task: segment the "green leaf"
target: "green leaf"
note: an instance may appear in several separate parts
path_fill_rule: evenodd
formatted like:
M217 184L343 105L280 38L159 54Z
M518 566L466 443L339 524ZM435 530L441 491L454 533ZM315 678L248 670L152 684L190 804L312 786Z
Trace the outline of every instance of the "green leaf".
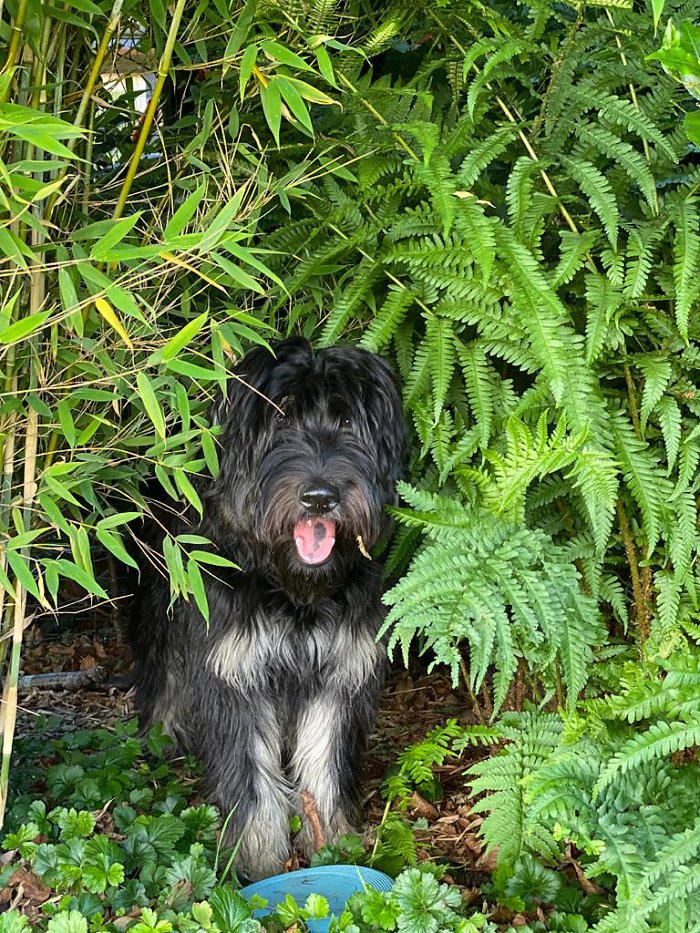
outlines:
M35 598L41 602L41 596L35 579L24 556L13 550L7 550L6 554L9 565L16 577L18 582L23 586L26 591L32 594Z
M116 534L98 526L96 529L96 536L100 543L117 558L121 562L138 569L138 564L127 552L120 535Z
M10 132L18 137L47 152L71 160L77 158L73 152L58 139L52 130L54 128L41 125L15 125L10 128ZM76 135L61 131L57 134L63 136ZM78 135L83 135L81 130Z
M206 369L201 366L178 359L173 359L166 363L167 369L176 373L188 376L197 381L212 381L219 380L223 374L222 372L215 369Z
M13 231L0 227L0 254L12 260L18 266L23 269L27 269L27 263L24 255L29 252L25 245ZM32 254L27 258L33 258Z
M106 600L110 598L108 595L91 574L67 559L62 558L45 562L47 567L52 567L63 576L73 580L83 587L86 591L94 594Z
M207 310L183 326L183 328L172 338L168 342L163 349L157 352L156 357L160 360L167 361L173 359L179 354L181 350L188 346L192 340L200 331L207 321L209 316Z
M136 511L129 511L127 512L121 512L106 516L99 520L96 527L103 530L110 530L142 517L141 513Z
M48 310L28 315L0 330L0 344L9 344L17 342L24 339L37 330L43 325L50 315L52 311Z
M308 132L313 136L313 128L310 115L299 92L290 81L281 76L276 76L275 82L280 92L282 99L289 109L291 113Z
M243 54L239 69L239 90L241 103L244 102L246 89L253 71L259 49L259 45L252 45L247 47Z
M200 497L190 481L184 470L179 469L174 471L173 478L178 489L185 499L196 509L200 516L203 514L203 508Z
M208 222L205 233L198 245L198 251L201 255L205 255L214 248L238 217L246 190L246 186L242 185L222 208L212 217L208 217Z
M319 90L305 82L290 76L286 76L285 81L293 86L302 98L314 104L326 106L338 104L335 100Z
M57 411L62 432L66 440L71 448L75 446L76 442L76 433L70 403L64 399L57 404Z
M110 227L104 235L100 237L93 246L90 253L90 258L101 262L109 260L113 258L113 248L125 238L134 227L141 217L141 212L138 211L130 215L110 224Z
M281 94L277 83L277 79L273 77L270 81L267 86L260 85L260 95L262 107L265 118L274 138L278 148L280 144L279 136L281 121Z
M57 912L48 922L47 929L47 933L88 933L88 920L77 910L64 911Z
M168 245L168 240L175 237L180 234L192 218L198 209L203 199L207 189L206 182L197 187L195 191L190 194L177 209L168 223L163 232L164 247Z
M298 55L278 42L271 40L263 40L260 44L261 49L268 57L281 63L297 69L308 71L314 71L308 63Z
M165 440L166 432L165 421L162 410L152 383L146 374L141 370L137 375L137 391L143 403L145 409L155 428L158 435Z
M665 6L665 0L652 0L652 7L653 21L654 31L656 32L664 6Z
M237 564L225 557L217 553L213 552L198 550L194 550L190 552L190 557L201 563L224 567L229 567L239 569ZM178 536L181 538L184 536Z
M209 607L205 588L201 572L197 563L192 557L187 561L187 572L189 583L189 587L194 597L197 606L203 618L208 622L209 620Z

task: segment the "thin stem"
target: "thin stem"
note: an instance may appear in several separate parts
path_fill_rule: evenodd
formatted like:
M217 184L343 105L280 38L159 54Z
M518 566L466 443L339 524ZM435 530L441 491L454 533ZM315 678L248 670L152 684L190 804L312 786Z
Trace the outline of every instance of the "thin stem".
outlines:
M641 425L639 417L636 395L636 390L629 364L625 363L623 367L628 393L628 399L631 419L636 435L641 438Z
M358 95L361 102L372 115L383 125L388 128L390 125L381 113L368 101L360 95L357 89L343 73L339 73L339 77L349 90ZM392 130L392 134L395 139L411 158L418 162L420 160L418 155L415 151L404 139L400 134Z
M102 36L84 89L81 98L73 123L77 127L82 127L85 116L97 82L100 76L104 59L108 50L109 44L118 26L124 0L114 0L114 2L108 23ZM60 197L66 193L56 191L50 198L46 208L45 216L46 224L50 223L53 211ZM64 143L73 152L79 137L74 137ZM66 165L57 176L61 179L65 176L70 166Z
M627 67L627 59L610 10L606 9L605 12L612 28L614 31L616 45L620 54L620 58L624 66ZM628 86L631 99L636 111L640 112L636 90L633 84L629 81ZM642 136L642 143L646 160L650 165L651 159L651 155L649 145L646 138ZM653 194L654 201L653 210L657 216L659 212L658 193L655 187Z
M573 219L561 201L557 192L547 173L544 169L540 169L540 175L551 196L557 201L557 206L562 216L572 232L578 234L579 230ZM519 128L518 135L527 153L533 161L538 162L539 158L535 150L523 130ZM521 121L517 119L505 102L500 96L496 95L495 100L508 121L517 126ZM466 51L454 36L449 33L441 20L432 9L430 13L440 26L450 37L459 51L466 56ZM473 63L472 67L477 74L481 73L477 65ZM492 90L491 84L487 82L485 86L488 90Z
M6 520L9 510L9 504L11 500L12 486L14 471L14 460L16 436L16 426L13 419L5 430L5 434L3 454L3 462L2 485L0 491L0 524L4 531L6 527ZM3 617L7 595L5 589L0 586L0 621ZM0 667L4 666L7 644L4 640L0 645ZM0 565L4 571L7 566L6 548L3 548L0 557ZM10 382L11 388L16 388L16 376ZM5 631L3 627L3 636Z
M142 157L147 142L150 136L151 130L160 101L164 84L169 72L175 43L185 6L186 0L178 0L173 15L164 51L159 63L155 87L141 125L139 135L130 162L126 177L122 186L113 216L115 220L121 217Z
M3 737L2 760L0 767L0 827L3 823L8 798L10 767L17 710L17 686L19 674L22 641L25 624L26 608L26 591L20 581L16 579L13 620L12 647L9 669L5 682L3 694ZM23 513L25 528L30 528L32 505L36 490L36 470L38 439L38 413L31 406L28 411L24 456ZM23 559L27 559L29 548L24 548L21 553Z
M626 513L622 501L618 500L617 507L618 520L629 566L633 592L634 614L640 640L640 653L644 653L644 646L649 636L651 615L649 601L645 592L647 588L640 577L639 567L634 539L630 529Z
M7 58L1 72L3 74L12 69L16 64L22 39L24 22L28 6L28 0L20 0L18 7L16 16L11 27L11 38ZM5 102L9 93L9 85L5 95L0 96L0 102Z
M484 725L486 721L482 715L478 700L471 685L471 681L467 669L466 664L462 656L460 654L460 670L466 687L471 698L474 715L480 724Z

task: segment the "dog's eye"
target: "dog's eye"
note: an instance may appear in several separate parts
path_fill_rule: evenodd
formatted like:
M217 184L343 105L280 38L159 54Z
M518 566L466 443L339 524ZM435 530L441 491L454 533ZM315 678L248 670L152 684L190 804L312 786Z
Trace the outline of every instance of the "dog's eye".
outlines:
M341 419L341 425L344 427L351 427L351 419L348 417Z

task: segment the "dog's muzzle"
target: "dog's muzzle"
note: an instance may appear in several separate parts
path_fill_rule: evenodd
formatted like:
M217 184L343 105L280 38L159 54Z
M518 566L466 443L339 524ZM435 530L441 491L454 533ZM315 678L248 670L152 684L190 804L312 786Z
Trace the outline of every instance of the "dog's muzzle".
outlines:
M336 508L340 500L340 492L334 484L321 482L311 482L300 487L298 494L299 501L306 511L317 516L301 520L294 526L294 539L298 555L303 562L310 565L321 564L329 558L335 543L336 524L334 520L321 517Z

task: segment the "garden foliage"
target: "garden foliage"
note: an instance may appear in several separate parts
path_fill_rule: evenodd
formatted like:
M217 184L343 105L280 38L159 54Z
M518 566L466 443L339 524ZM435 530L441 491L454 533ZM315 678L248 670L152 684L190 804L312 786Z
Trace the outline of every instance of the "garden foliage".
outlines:
M153 474L173 500L199 508L196 474L216 468L216 437L206 420L207 401L225 385L228 362L247 345L299 331L323 344L349 339L386 355L397 367L416 441L389 556L388 639L406 653L412 644L452 670L487 717L527 692L534 709L505 714L498 728L507 747L473 772L488 843L500 846L501 870L517 873L533 854L555 865L572 849L609 898L598 929L678 933L700 928L697 807L698 526L700 248L697 139L697 8L682 3L498 3L253 2L101 3L85 0L69 7L18 0L2 27L9 53L0 81L2 299L1 311L3 480L0 489L6 734L0 802L6 800L16 681L27 601L49 612L67 579L100 600L108 596L93 567L98 546L129 564L124 538L146 504L138 484ZM217 559L195 539L167 539L161 559L177 595L194 599L206 616L203 578ZM141 72L169 74L141 120L132 58Z
M148 737L146 750L135 736L135 720L114 730L84 730L52 743L39 728L39 735L25 742L21 764L26 765L34 753L53 762L43 774L22 773L27 791L15 801L2 847L11 858L0 871L0 886L9 890L25 885L25 912L11 907L0 914L0 933L20 933L31 930L44 933L101 933L126 930L139 933L280 933L308 920L328 917L327 899L311 892L304 905L296 904L290 896L269 913L257 912L266 905L263 898L244 899L229 872L231 853L220 848L217 831L218 815L213 806L189 803L197 778L190 761L175 774L171 765L156 761L170 741L154 728ZM440 883L433 874L412 868L399 873L392 891L360 893L332 923L331 933L365 933L399 928L409 933L435 933L439 930L467 933L492 932L497 928L474 910L467 919L459 892ZM40 797L33 797L39 787L44 787Z

